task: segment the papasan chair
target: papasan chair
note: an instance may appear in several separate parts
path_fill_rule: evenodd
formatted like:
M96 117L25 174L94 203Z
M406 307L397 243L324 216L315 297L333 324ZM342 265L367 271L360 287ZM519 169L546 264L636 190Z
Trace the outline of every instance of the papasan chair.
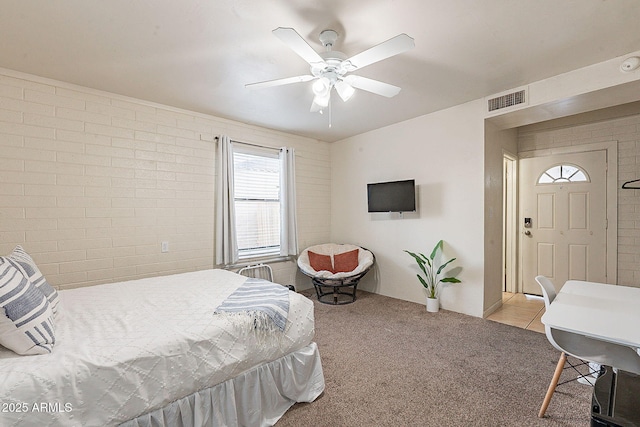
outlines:
M310 277L317 293L318 300L323 303L335 305L353 303L356 299L356 289L359 281L372 267L375 261L373 253L366 249L352 244L342 244L329 243L312 246L306 249L299 255L297 263L301 272Z

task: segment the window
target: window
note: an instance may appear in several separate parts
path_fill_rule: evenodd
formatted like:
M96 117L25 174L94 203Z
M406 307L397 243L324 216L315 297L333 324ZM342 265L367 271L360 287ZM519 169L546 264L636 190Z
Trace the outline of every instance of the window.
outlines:
M228 136L222 135L218 139L216 158L217 175L216 179L215 250L215 261L217 265L234 266L240 261L244 263L256 258L266 261L279 257L297 256L297 235L295 173L295 154L293 148L285 147L277 149L231 141Z
M237 246L239 259L273 255L280 255L280 226L281 222L280 207L280 164L278 152L236 146L233 153L234 169L234 202Z
M585 171L574 165L563 164L554 166L546 170L538 179L538 184L570 183L579 182L588 182L589 180Z

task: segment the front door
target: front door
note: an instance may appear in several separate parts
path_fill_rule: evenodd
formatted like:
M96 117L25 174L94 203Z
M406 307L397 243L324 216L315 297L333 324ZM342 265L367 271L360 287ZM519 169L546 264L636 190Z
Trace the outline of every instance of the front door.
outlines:
M606 200L607 158L605 150L577 153L551 155L520 160L520 231L522 262L522 289L524 293L540 295L542 290L534 279L538 274L546 276L555 284L557 291L569 279L583 280L597 282L606 282L607 270L607 240Z

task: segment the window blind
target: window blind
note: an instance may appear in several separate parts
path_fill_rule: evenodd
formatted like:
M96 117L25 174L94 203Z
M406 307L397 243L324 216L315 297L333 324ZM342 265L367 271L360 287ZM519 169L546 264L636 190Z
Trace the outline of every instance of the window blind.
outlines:
M236 218L236 233L239 258L245 258L264 255L278 254L280 249L280 163L277 155L249 153L244 151L234 153L234 199Z

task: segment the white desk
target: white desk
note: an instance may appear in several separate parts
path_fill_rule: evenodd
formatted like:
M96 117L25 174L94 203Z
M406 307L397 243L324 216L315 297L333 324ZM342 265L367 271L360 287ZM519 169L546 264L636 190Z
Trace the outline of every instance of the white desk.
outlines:
M572 280L568 280L564 285L541 319L544 324L551 327L614 343L628 346L634 348L640 356L640 288Z

